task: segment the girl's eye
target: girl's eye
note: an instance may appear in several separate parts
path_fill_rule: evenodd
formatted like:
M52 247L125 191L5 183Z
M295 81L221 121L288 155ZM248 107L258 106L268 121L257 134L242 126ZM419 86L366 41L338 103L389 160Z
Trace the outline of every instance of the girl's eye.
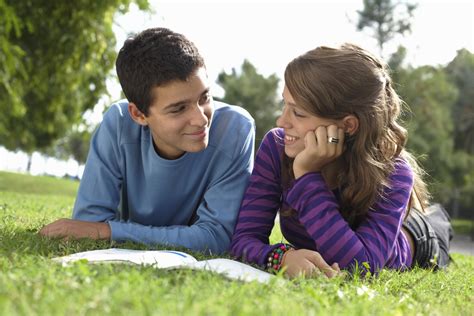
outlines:
M295 110L293 110L294 115L297 117L304 117L306 116L301 113Z

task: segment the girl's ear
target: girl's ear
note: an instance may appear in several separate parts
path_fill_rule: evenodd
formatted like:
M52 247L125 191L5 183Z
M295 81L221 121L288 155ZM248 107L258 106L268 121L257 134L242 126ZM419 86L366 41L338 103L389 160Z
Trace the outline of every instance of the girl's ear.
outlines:
M132 119L137 123L140 125L144 126L148 125L146 117L136 105L137 104L131 103L129 103L128 106L128 110Z
M359 127L359 121L357 117L353 115L349 115L343 118L344 132L352 136L353 135L356 133Z

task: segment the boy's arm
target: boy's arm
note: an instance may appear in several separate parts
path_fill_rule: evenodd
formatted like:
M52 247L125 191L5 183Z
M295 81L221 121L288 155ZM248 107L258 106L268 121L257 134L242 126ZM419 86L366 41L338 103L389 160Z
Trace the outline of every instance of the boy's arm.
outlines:
M86 164L77 195L72 219L60 219L43 227L39 234L50 237L62 237L104 239L110 239L110 228L106 221L114 219L118 216L118 207L120 200L120 192L122 184L122 175L120 169L119 136L119 123L122 114L118 106L113 106L106 114L103 121L91 139L90 147Z

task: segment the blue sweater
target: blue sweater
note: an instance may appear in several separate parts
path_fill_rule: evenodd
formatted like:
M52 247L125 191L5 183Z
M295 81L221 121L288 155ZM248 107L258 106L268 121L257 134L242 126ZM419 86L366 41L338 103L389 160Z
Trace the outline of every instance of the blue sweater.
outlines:
M117 241L132 241L151 245L156 244L185 247L193 250L220 253L228 249L238 213L239 208L253 165L253 155L255 131L254 121L244 109L214 101L214 113L209 134L209 145L204 151L193 153L188 152L176 160L167 160L160 157L155 151L151 134L149 128L136 124L131 118L127 109L128 101L122 100L112 105L105 115L103 121L92 138L90 149L74 208L73 219L109 223L111 230L111 239Z

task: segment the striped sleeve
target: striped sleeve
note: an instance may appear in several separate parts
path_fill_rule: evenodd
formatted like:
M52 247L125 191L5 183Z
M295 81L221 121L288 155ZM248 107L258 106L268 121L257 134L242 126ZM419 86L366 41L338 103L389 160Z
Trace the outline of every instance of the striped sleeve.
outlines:
M263 266L268 253L275 247L269 244L269 237L274 224L275 217L280 206L281 199L280 172L280 159L281 151L277 133L275 129L268 132L264 138L257 153L253 170L250 181L242 202L236 227L234 233L231 246L231 254L238 259Z
M395 171L389 178L389 187L384 190L384 198L379 198L367 215L365 220L358 226L356 230L352 230L348 224L342 217L339 211L339 206L333 192L327 188L325 181L320 173L309 173L296 180L287 197L287 203L298 212L299 219L317 246L317 250L329 264L336 262L343 268L352 268L365 262L369 264L370 270L374 272L384 267L389 259L395 246L398 237L413 185L413 174L411 169L405 161L398 159L395 165Z

